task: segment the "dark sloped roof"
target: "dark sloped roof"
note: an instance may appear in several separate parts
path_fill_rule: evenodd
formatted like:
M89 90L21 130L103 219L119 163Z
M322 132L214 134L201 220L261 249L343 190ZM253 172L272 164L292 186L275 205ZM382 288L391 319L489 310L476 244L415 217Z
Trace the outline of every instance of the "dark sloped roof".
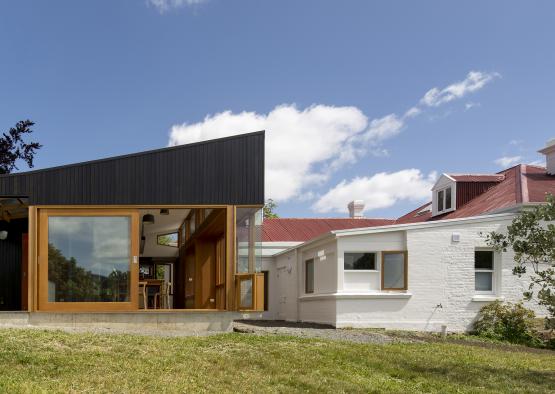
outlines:
M28 196L30 205L83 205L194 204L213 204L260 205L264 203L264 131L247 134L98 160L0 176L0 196Z

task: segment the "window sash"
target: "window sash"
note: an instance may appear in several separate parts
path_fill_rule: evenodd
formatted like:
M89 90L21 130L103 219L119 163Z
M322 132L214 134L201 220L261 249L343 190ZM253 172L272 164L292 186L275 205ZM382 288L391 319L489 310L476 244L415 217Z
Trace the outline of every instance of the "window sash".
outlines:
M382 290L408 290L408 257L406 251L387 251L382 253L381 280L381 286ZM396 287L392 286L387 282L390 282L388 278L386 281L386 274L389 269L387 267L389 258L387 257L396 255L402 255L402 266L401 278L397 278L397 281L402 280L402 286ZM400 266L398 264L397 268ZM399 263L398 261L395 263ZM399 273L396 274L399 275Z
M494 252L490 250L475 250L474 267L474 287L477 294L495 294L495 280L496 282L495 273L496 271L495 256ZM488 253L488 257L484 255ZM491 261L487 260L491 259Z
M452 205L452 192L451 187L449 187L445 189L445 210L447 210L451 209Z
M345 252L343 256L343 265L344 271L353 271L357 272L366 271L377 271L377 257L375 252ZM356 268L355 264L358 260L362 259L366 255L371 255L370 260L371 258L370 264L373 268ZM359 258L354 261L353 262L352 266L348 267L347 264L347 255L360 255Z
M444 210L444 191L442 190L438 192L437 197L437 206L438 212L440 212Z
M310 294L310 293L314 293L314 259L310 259L305 261L305 293Z

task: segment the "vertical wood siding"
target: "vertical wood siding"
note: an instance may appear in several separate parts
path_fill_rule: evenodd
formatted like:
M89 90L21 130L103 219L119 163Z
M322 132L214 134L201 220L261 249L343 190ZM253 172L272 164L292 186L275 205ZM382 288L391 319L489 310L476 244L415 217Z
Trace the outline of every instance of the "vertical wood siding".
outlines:
M248 134L117 157L47 169L0 176L0 196L28 196L30 205L61 205L188 204L211 204L258 205L264 203L264 131Z

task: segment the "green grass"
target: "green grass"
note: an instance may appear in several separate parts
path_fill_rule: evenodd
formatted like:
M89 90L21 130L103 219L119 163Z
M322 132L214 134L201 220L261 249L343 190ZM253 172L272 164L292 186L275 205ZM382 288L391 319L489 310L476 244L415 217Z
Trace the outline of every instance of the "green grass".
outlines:
M529 392L546 393L555 390L555 353L547 351L530 352L525 349L486 348L450 343L400 343L385 345L373 345L280 336L258 336L242 334L224 334L215 336L191 338L169 338L123 335L70 334L57 331L19 330L0 330L0 392L196 392L200 391L217 392L400 392Z

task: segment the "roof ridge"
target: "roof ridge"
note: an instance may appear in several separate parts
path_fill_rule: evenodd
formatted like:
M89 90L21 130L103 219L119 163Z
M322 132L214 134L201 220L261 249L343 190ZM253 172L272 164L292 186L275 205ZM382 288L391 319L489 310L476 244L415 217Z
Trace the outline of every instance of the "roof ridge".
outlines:
M496 173L445 173L448 175L460 176L463 175L482 176L497 176L502 174Z
M280 217L276 218L266 218L263 220L389 220L393 221L396 219L388 218L373 218L375 217L370 218L364 217L356 218L346 217L342 218L334 217L316 217L312 218L308 217L289 217L283 218Z
M124 159L172 151L182 149L186 149L200 145L224 142L230 140L251 137L257 135L265 134L265 130L261 130L257 131L232 135L229 136L194 142L169 146L130 153L107 157L100 158L65 164L57 165L51 167L39 168L35 168L25 171L16 172L7 174L0 174L0 177L11 177L21 175L25 175L40 172L44 172L63 169L71 167L76 167L99 163Z

